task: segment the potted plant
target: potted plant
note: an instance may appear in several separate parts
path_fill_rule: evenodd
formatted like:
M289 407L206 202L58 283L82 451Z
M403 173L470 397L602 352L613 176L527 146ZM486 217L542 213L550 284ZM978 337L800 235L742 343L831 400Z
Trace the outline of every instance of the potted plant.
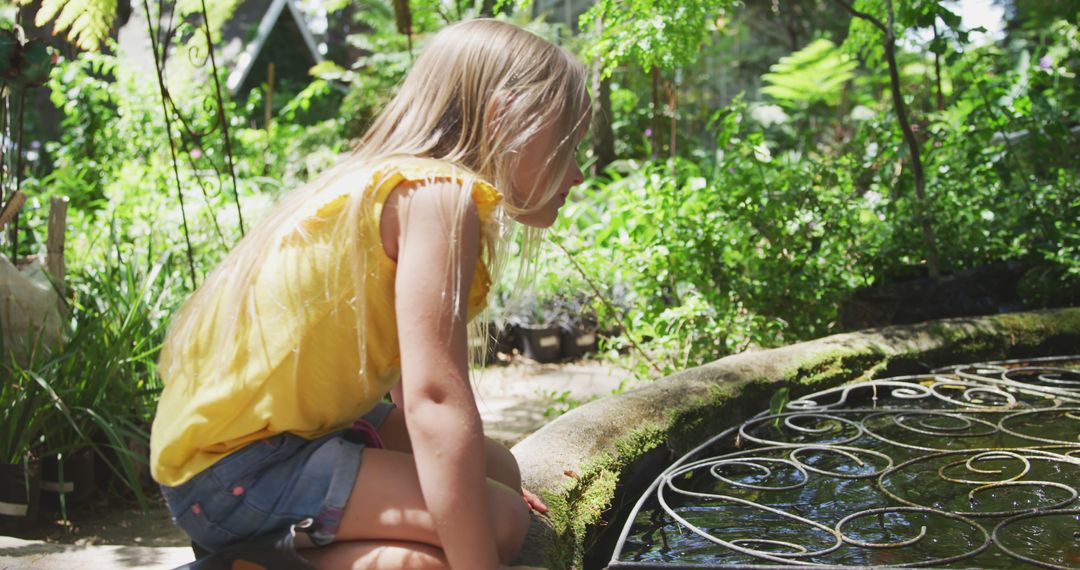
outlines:
M558 311L553 297L540 297L535 294L521 294L506 302L501 309L505 312L508 326L518 341L521 352L524 356L541 363L548 363L558 361L561 355L561 340L556 322Z
M557 321L560 333L561 356L565 359L576 359L597 350L598 342L598 333L597 316L584 295L579 294L575 296L568 296L560 299Z
M470 326L468 343L471 357L477 362L485 366L492 365L499 361L499 353L509 353L511 349L506 346L506 336L503 328L497 326L493 321L484 321L475 330Z
M143 507L149 506L144 491L149 479L148 425L160 387L154 369L157 352L165 333L166 316L177 296L170 294L169 255L145 267L109 260L103 268L87 269L73 277L73 329L62 353L51 364L60 400L51 410L45 441L49 452L64 458L84 459L63 464L62 479L55 482L75 500L89 497L100 487L116 486L133 494ZM93 457L96 464L84 462L86 457Z
M4 378L0 382L0 401L4 402L0 409L0 535L26 527L36 522L39 505L39 473L37 465L30 455L30 448L40 435L40 412L48 403L48 396L40 378L16 364L3 365L0 371Z
M523 355L540 363L558 362L561 356L561 341L560 330L555 324L520 324L517 328Z
M116 487L133 494L143 507L149 507L144 490L151 485L149 474L148 427L159 386L154 373L154 361L164 333L166 306L171 296L157 289L168 282L162 268L167 259L145 269L132 265L107 263L105 267L85 270L74 276L71 327L61 348L47 361L35 367L38 376L48 380L50 398L37 417L40 441L34 451L42 460L43 505L59 507L64 517L70 505L93 497L100 488Z
M46 378L35 372L39 362L50 358L59 340L62 320L59 307L60 300L39 262L22 263L19 269L5 257L0 256L0 403L0 525L0 529L24 527L36 520L39 503L39 469L32 453L41 436L45 410L50 406L54 395Z

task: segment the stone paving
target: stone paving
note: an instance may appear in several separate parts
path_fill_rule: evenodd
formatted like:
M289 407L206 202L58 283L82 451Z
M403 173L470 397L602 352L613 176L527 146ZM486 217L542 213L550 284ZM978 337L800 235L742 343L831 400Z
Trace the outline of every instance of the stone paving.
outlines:
M574 401L583 402L610 394L629 377L626 373L609 365L596 362L550 365L516 361L513 365L488 368L474 377L473 383L486 434L510 447L551 420L552 414ZM37 570L104 569L171 569L191 561L193 557L184 534L173 527L163 506L158 506L146 517L134 510L97 521L99 527L110 527L91 537L84 536L75 540L30 540L0 535L0 570L31 569Z

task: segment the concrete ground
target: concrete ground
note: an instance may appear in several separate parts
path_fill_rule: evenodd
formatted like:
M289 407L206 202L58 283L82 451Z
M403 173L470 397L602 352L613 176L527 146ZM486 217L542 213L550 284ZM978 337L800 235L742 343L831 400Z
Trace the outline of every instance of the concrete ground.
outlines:
M102 569L171 569L194 560L186 536L173 526L163 504L155 504L148 517L134 507L96 511L91 508L66 527L58 523L20 537L0 536L0 570L31 569L39 570ZM628 378L628 374L612 366L596 362L548 365L517 361L510 365L487 368L472 379L487 435L510 446L537 430L570 405L608 395Z
M538 429L568 409L568 405L585 402L610 394L631 378L626 371L598 362L583 362L568 364L551 364L519 363L504 367L489 367L472 378L478 406L484 423L486 435L510 447Z

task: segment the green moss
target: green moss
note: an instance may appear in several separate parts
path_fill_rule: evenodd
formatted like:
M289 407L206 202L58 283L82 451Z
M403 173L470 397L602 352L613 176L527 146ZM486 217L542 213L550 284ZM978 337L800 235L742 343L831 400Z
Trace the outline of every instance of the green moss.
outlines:
M567 473L567 483L560 493L541 493L549 507L549 516L557 536L548 557L561 568L581 568L585 553L590 546L589 529L600 523L613 501L619 476L629 464L656 448L664 444L667 431L663 426L645 425L633 431L625 437L613 442L614 453L600 453L582 466L579 473Z
M876 345L868 343L864 346L845 348L839 348L821 352L785 371L783 379L786 384L792 387L794 396L823 389L843 383L870 380L887 367L890 359L886 352Z
M705 398L699 399L688 405L668 411L665 415L665 423L668 427L664 441L677 453L681 454L701 444L705 439L745 420L767 407L772 394L784 384L773 379L759 378L742 382L708 385Z
M1029 352L1049 340L1068 338L1080 340L1080 309L1065 309L1063 310L1005 314L979 319L960 319L931 323L926 328L928 334L939 340L936 348L922 353L922 358L935 366L986 359L1000 359Z

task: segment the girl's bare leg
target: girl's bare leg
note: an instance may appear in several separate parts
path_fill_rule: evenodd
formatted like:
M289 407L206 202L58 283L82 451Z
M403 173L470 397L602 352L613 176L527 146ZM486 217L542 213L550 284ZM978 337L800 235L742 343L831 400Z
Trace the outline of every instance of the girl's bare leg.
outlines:
M341 569L362 570L446 570L448 566L441 550L432 546L415 543L401 542L381 542L352 541L335 543L324 547L304 550L302 555L317 567L324 570L336 570Z
M359 475L341 520L335 542L323 547L304 550L303 556L320 568L377 569L386 568L445 569L447 565L432 521L423 501L403 412L395 408L378 430L387 449L364 449ZM520 473L515 459L505 447L486 437L485 447L488 470L488 507L495 525L499 550L503 563L508 563L517 555L529 524L528 509L521 498Z
M360 470L351 495L343 512L334 545L357 541L369 543L373 547L392 546L403 541L441 549L437 532L425 505L412 455L383 449L364 449ZM529 526L528 508L522 499L520 491L488 478L486 508L490 509L490 517L494 524L493 530L502 563L508 563L517 555Z
M520 489L521 485L520 471L516 460L506 447L490 438L485 437L485 451L487 467L487 476L515 490ZM380 428L379 433L385 444L387 449L408 453L412 452L409 436L405 423L404 414L400 408L395 408L389 414Z

